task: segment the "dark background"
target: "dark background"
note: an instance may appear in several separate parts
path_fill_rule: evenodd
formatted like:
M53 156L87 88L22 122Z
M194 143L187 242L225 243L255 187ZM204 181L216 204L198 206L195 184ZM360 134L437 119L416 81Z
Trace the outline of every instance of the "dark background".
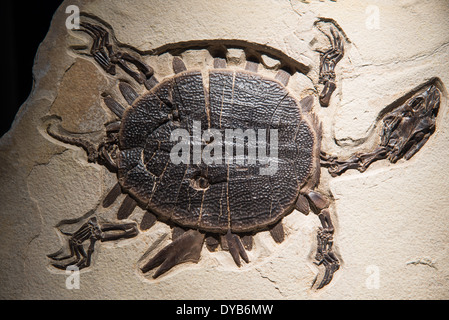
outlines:
M0 5L0 29L2 33L1 58L2 80L0 86L2 90L0 107L1 125L0 137L9 130L16 114L19 108L30 94L32 87L32 68L39 44L43 41L48 31L52 17L56 10L62 2L62 0L19 1L15 0L3 0Z

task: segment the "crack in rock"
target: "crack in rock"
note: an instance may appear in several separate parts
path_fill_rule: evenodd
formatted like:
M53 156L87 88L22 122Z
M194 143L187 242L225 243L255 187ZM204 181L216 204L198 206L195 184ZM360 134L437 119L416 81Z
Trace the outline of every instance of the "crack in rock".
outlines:
M281 290L277 284L277 281L276 281L272 279L268 276L263 274L263 271L261 269L257 268L256 269L262 279L266 279L271 283L272 283L274 288L282 295L280 296L286 296Z
M438 270L436 266L435 267L436 262L429 258L419 258L412 261L407 262L406 265L423 265L427 266L436 270Z

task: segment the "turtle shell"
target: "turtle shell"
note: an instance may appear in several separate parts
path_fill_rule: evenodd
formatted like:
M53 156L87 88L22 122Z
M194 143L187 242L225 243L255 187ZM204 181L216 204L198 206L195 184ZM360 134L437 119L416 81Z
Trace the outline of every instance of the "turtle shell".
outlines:
M286 214L291 212L300 191L313 174L319 142L314 127L307 114L302 114L299 103L280 82L246 70L213 69L207 72L185 71L168 78L137 99L124 113L119 136L118 178L123 189L161 219L170 221L180 226L207 232L224 233L230 230L235 233L255 231L274 224ZM190 155L190 162L177 164L171 161L170 154L178 141L171 141L171 133L177 129L187 130L192 147L204 148L210 142L195 138L195 125L202 133L212 128L221 133L223 138L221 150L225 151L224 138L228 130L266 130L267 150L258 149L258 156L262 150L268 154L274 149L268 136L277 129L277 155L273 163L251 162L225 161L207 165L202 161L198 162L194 155ZM261 174L261 169L274 164L276 169L269 174ZM249 150L246 145L244 155ZM215 140L211 143L221 143Z

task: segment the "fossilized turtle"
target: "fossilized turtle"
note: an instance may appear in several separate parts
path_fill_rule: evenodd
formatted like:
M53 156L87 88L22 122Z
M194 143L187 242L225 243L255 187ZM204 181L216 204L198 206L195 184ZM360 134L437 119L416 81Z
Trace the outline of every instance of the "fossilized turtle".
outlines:
M432 83L405 102L407 113L394 112L384 117L381 147L373 153L357 155L347 161L339 160L321 151L321 124L312 111L315 96L311 95L298 101L286 87L293 70L281 70L272 78L258 74L258 61L248 59L245 69L228 68L224 52L216 52L212 69L188 70L180 56L172 60L174 75L159 82L150 66L139 56L110 42L108 30L97 24L84 22L81 29L93 37L91 53L97 63L108 73L115 76L117 66L149 90L140 96L128 82L120 81L119 89L129 106L124 107L115 99L109 96L104 98L105 104L120 120L106 125L107 138L99 146L49 126L47 131L54 139L83 147L87 152L89 161L100 163L117 173L118 183L104 198L103 207L109 207L122 192L127 194L118 212L118 220L127 219L137 205L147 210L139 229L147 231L158 219L176 227L172 243L157 253L140 269L145 273L158 267L152 277L157 277L183 261L198 262L204 241L212 252L219 244L230 252L236 264L241 265L240 259L249 262L246 251L252 248L252 234L269 229L276 242L282 242L284 235L281 219L296 209L306 214L311 211L318 215L322 225L317 234L316 264L325 266L324 276L317 287L321 288L329 283L341 264L333 251L333 238L334 228L331 221L329 196L318 191L321 165L328 166L334 176L349 168L365 169L373 161L386 158L393 154L412 155L418 151L433 132L439 105L439 91ZM135 223L101 223L94 215L74 233L69 234L69 254L63 255L61 250L50 256L54 266L63 269L71 265L81 268L89 266L96 241L117 240L136 236L139 232ZM320 69L320 81L324 86L319 99L322 106L327 106L336 87L334 68L344 54L343 39L338 31L330 29L330 49L322 54ZM84 241L91 241L86 254Z

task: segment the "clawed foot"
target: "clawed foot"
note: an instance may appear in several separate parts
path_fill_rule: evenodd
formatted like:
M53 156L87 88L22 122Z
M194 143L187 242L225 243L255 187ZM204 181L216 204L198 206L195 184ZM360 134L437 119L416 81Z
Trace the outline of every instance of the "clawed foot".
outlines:
M106 224L100 225L95 217L92 217L75 232L73 233L62 233L71 237L68 239L69 247L69 253L64 255L64 247L52 254L47 256L53 261L52 266L59 269L64 270L71 266L77 267L80 270L90 266L92 254L93 254L95 244L98 240L102 242L134 237L138 234L137 227L134 223L118 224ZM85 244L83 244L89 240L89 245L86 253Z
M320 69L319 82L325 85L319 97L321 105L325 107L329 105L331 95L335 91L336 87L335 80L335 67L342 58L344 54L344 46L343 41L339 33L332 28L330 29L331 35L327 37L329 37L332 47L322 55L320 65Z
M112 75L116 75L116 66L120 67L120 68L136 80L140 84L151 78L155 71L138 57L133 55L125 51L122 51L110 42L110 37L108 31L99 25L94 25L86 22L82 22L80 30L92 36L93 42L90 52L96 62L108 73Z
M334 228L331 220L330 213L329 209L327 208L323 210L318 214L320 219L322 226L318 231L317 236L317 252L315 258L315 264L319 265L324 265L325 269L325 273L320 283L316 289L320 289L329 284L333 277L333 274L338 270L340 265L338 259L332 250L333 244L333 240Z
M319 266L324 264L325 272L323 278L317 288L318 289L322 288L331 282L334 273L339 269L340 265L338 259L332 250L333 238L333 231L326 230L321 227L317 234L318 246L317 253L315 257L315 264Z
M80 269L90 266L91 258L94 248L95 242L101 239L102 233L98 225L96 217L89 219L89 221L83 225L73 234L65 233L65 234L70 236L69 243L69 254L63 255L64 249L61 249L55 253L48 255L48 257L54 261L67 261L64 263L51 263L56 268L64 270L70 266L74 266ZM86 252L83 243L89 240L90 242L87 253Z

